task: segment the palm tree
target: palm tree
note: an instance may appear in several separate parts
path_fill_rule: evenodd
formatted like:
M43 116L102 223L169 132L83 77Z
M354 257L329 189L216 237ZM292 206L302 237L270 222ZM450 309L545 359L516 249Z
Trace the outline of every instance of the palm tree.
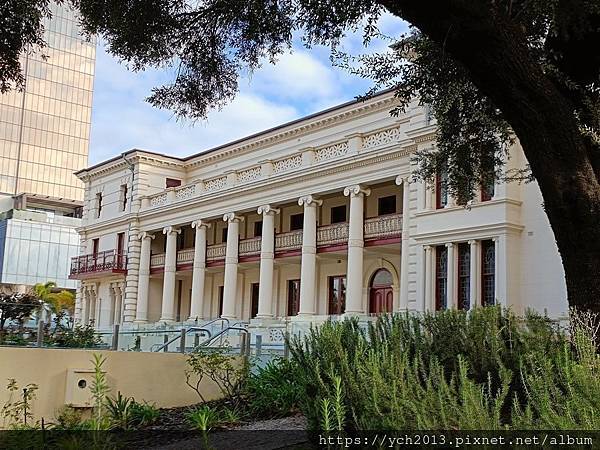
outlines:
M45 311L52 313L66 312L70 315L72 315L75 302L75 296L71 291L65 290L61 290L57 293L56 283L51 281L44 283L39 283L34 286L34 291L38 298L43 301L46 306Z

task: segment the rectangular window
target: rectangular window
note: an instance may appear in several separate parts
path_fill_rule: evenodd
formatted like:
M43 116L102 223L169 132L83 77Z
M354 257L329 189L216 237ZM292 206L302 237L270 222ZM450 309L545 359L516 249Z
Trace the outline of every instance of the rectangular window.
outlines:
M331 208L330 211L330 222L331 224L340 223L346 222L347 218L346 217L346 205L339 205L341 206L336 206Z
M223 308L224 290L224 286L219 286L218 289L218 313L217 317L221 317L223 314Z
M300 279L294 279L292 280L288 280L288 297L287 312L287 316L297 316L299 312L300 286Z
M378 214L379 216L383 215L394 214L397 212L396 207L396 195L381 197L378 198Z
M448 264L448 255L446 246L436 246L436 269L435 273L436 277L436 287L435 292L436 310L442 310L447 308L447 286Z
M467 243L460 243L458 246L458 308L466 310L470 309L470 259L470 245Z
M251 307L250 318L254 318L257 316L258 312L259 289L259 283L252 283L251 286Z
M226 243L227 241L227 236L228 232L226 227L221 230L221 241L222 243Z
M481 201L491 201L495 193L495 181L496 180L492 179L485 183L482 183L481 188Z
M447 175L447 171L443 169L443 171L439 173L436 177L436 187L435 191L436 195L436 209L440 209L445 208L448 203Z
M182 183L180 179L166 178L166 188L177 187L181 186L181 182Z
M102 193L97 193L96 196L96 217L100 219L102 207Z
M303 213L298 213L300 214L292 214L290 217L290 231L299 230L303 229Z
M482 290L482 302L484 306L495 305L495 242L491 240L487 240L482 242L482 272L481 276Z
M261 221L257 221L259 222L254 222L254 234L253 232L254 237L258 237L262 236L262 228L263 222Z
M329 277L329 315L342 315L345 311L345 305L346 283L346 276L344 275L342 276L335 276Z
M123 184L120 189L121 207L121 211L126 211L127 207L128 199L128 186L127 184Z
M92 253L95 258L98 254L99 250L99 238L95 238L92 242Z

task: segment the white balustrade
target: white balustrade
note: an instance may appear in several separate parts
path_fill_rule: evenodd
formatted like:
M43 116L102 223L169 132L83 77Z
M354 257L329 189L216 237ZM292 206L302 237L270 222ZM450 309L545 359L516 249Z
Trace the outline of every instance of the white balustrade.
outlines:
M247 239L240 240L239 245L239 255L242 256L255 255L260 254L261 244L261 237L255 237Z
M348 222L334 224L322 226L317 229L317 245L329 245L342 243L346 243L348 239Z
M299 249L302 245L302 230L297 230L284 233L280 233L275 236L275 247L276 251L283 251L288 250Z
M363 149L369 149L392 143L396 143L400 141L401 131L399 127L389 129L380 131L367 135L363 139Z
M364 229L364 238L367 239L380 238L400 235L402 231L402 214L391 214L368 219L365 220Z
M223 259L225 258L226 248L226 243L221 243L223 244L217 244L208 246L207 249L207 261L212 261L216 260Z

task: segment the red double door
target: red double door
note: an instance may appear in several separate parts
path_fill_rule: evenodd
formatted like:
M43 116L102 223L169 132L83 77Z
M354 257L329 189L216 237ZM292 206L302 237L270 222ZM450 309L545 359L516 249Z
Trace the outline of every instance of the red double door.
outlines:
M376 314L391 312L393 311L393 289L389 286L372 286L370 289L370 299L369 312Z

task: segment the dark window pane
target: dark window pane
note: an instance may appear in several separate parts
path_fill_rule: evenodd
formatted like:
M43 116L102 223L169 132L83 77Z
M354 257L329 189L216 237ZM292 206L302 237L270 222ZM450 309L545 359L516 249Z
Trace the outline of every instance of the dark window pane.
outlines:
M444 208L448 203L447 175L447 173L444 169L436 178L436 209Z
M176 187L181 186L181 180L178 179L166 178L166 188Z
M294 214L290 216L290 231L297 230L299 230L303 228L303 213L298 213L300 214Z
M394 195L392 196L380 197L378 200L378 215L396 214L396 196Z
M223 228L221 231L221 242L223 243L227 242L227 228Z
M458 308L468 310L470 306L470 245L467 243L461 243L458 247Z
M436 310L447 309L447 275L448 261L447 248L444 246L437 246L436 251Z
M495 244L492 240L482 241L482 301L484 306L495 304Z
M257 222L254 222L254 235L255 237L262 236L262 228L263 222L261 221Z
M341 206L332 207L330 211L331 216L330 219L331 224L346 222L346 205L339 205Z

